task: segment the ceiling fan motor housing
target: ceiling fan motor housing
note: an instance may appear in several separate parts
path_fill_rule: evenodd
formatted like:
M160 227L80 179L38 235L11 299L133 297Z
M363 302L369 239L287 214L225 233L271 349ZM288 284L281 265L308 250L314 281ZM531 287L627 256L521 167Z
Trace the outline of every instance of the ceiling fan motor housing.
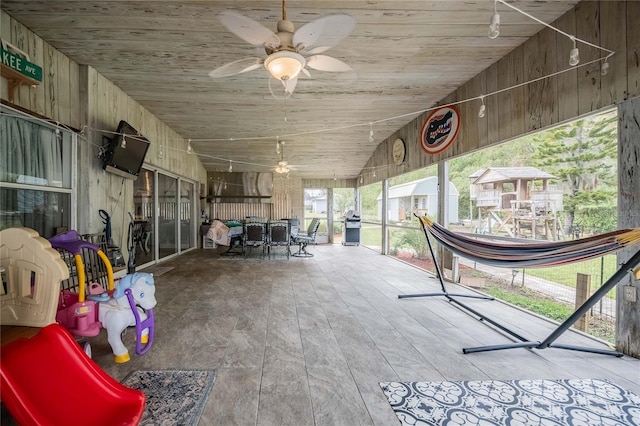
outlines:
M297 51L293 46L293 40L294 26L292 22L287 20L280 20L277 25L277 31L276 35L280 41L279 46L265 45L265 52L269 55L275 52L284 50L298 53Z

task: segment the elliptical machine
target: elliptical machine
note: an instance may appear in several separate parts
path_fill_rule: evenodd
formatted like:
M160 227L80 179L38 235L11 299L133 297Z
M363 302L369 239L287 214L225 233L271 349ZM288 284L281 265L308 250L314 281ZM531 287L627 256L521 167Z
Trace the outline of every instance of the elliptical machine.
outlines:
M107 211L100 209L99 214L105 226L104 230L106 242L106 253L113 267L124 266L124 261L120 247L114 245L112 237L111 218Z

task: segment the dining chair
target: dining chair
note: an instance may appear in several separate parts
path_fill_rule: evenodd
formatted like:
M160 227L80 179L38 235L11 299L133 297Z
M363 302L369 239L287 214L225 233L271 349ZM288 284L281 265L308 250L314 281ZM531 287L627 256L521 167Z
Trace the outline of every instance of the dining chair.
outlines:
M285 247L286 249L287 259L290 255L289 244L290 246L290 235L289 222L285 220L286 221L273 221L269 222L268 227L268 234L267 251L269 260L271 257L271 251L272 247Z
M244 224L244 230L243 247L244 257L246 258L250 250L255 247L262 247L262 258L266 257L265 256L266 236L266 223L262 222L248 222Z

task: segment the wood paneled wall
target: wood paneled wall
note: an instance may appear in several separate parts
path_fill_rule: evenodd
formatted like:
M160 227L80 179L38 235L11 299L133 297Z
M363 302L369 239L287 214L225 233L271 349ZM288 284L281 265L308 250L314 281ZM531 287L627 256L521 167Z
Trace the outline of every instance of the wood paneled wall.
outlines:
M640 228L640 96L622 104L619 113L619 138L618 153L619 175L618 198L618 225L619 229L632 228ZM630 273L618 286L616 303L617 309L616 348L626 354L640 359L640 301L633 302L625 300L621 285L630 285L635 289L636 295L640 298L640 280L633 278ZM640 245L636 244L619 252L617 259L619 264L629 260L636 251L640 250ZM640 264L635 266L640 269Z
M356 179L301 179L297 177L274 174L274 195L271 199L272 203L264 204L246 203L211 203L208 210L210 218L218 218L223 220L240 219L250 216L264 217L268 219L293 218L303 219L304 215L304 189L347 188L352 188L356 186Z
M15 105L73 128L83 131L78 139L78 162L80 170L78 174L78 231L82 233L100 232L105 227L97 211L102 208L111 214L114 242L124 249L129 220L128 212L133 212L133 182L102 171L102 160L98 158L103 136L112 136L120 120L126 120L152 142L144 164L148 167L193 181L197 185L206 183L206 172L197 156L187 154L187 141L141 106L125 93L91 67L76 64L1 10L0 36L30 55L32 61L43 66L43 82L36 87L22 86L17 89L13 101ZM0 95L3 99L8 100L7 82L1 78L2 84ZM159 153L161 145L164 154L161 159Z
M303 186L305 189L322 188L352 188L356 187L357 179L303 179Z
M275 220L283 218L295 218L302 219L304 213L303 208L303 179L275 174L274 177L274 194L270 203L261 204L253 203L210 203L208 209L210 218L215 218L223 220L238 219L243 219L248 216L252 216L263 217L269 220Z
M32 62L43 67L43 81L35 87L27 86L21 86L15 90L13 103L39 115L44 116L77 129L83 124L80 117L79 66L47 43L23 25L12 18L2 10L0 16L0 38L9 42L28 54ZM2 83L0 93L2 99L8 100L8 87L5 79L0 79Z
M427 166L501 142L507 141L618 104L620 113L619 160L619 228L640 227L640 176L638 169L640 158L640 24L640 1L583 1L551 25L581 39L614 51L607 75L601 76L599 62L571 69L567 72L485 98L486 114L484 118L477 117L480 100L460 104L461 128L457 138L447 150L436 155L425 154L420 148L419 139L421 127L428 114L423 114L379 145L363 170L364 185ZM438 104L442 105L473 98L521 84L547 75L569 69L568 56L573 43L566 37L546 28L475 77ZM626 354L640 358L640 303L624 301L619 290L618 299L616 348ZM405 139L407 150L405 164L398 166L392 165L392 143L398 137ZM581 64L605 56L604 52L580 44ZM619 257L620 262L630 258L637 246L621 251ZM640 295L640 284L633 281L636 290ZM375 168L377 172L375 179L370 171Z
M551 25L584 40L617 52L609 59L610 67L606 76L601 76L599 63L574 68L557 76L548 78L485 98L486 114L483 119L476 116L481 102L477 100L460 104L461 130L455 142L444 152L434 155L425 154L418 143L421 127L429 113L424 113L380 144L363 169L363 184L367 184L423 167L564 122L640 95L640 9L640 1L583 1ZM550 29L545 28L499 61L477 75L438 104L442 105L473 98L517 85L556 72L569 69L568 58L572 43L568 38ZM392 164L392 142L399 137L405 139L407 150L405 163L399 167ZM579 44L581 64L606 55L602 51Z

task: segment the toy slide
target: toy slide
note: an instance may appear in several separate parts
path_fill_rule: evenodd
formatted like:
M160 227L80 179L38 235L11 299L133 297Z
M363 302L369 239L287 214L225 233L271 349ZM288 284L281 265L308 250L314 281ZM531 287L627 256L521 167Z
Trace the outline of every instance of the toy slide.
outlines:
M29 339L19 339L2 347L0 362L0 394L3 402L16 421L22 425L137 425L141 418L145 403L145 397L143 393L118 383L85 354L69 332L58 324L52 324L42 329L36 336Z

